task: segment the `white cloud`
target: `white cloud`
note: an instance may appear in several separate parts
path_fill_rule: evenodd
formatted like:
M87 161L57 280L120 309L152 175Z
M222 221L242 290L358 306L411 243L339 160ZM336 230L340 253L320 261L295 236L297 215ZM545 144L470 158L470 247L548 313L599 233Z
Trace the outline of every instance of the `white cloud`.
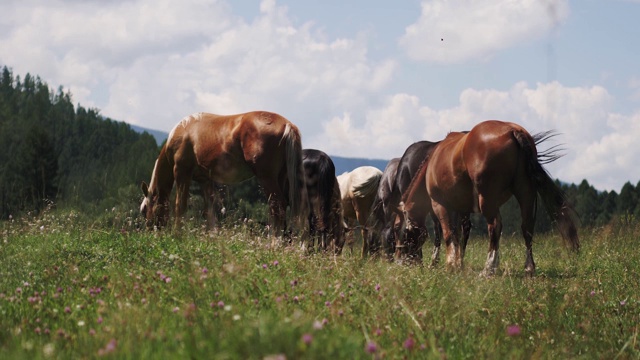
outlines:
M416 23L409 25L399 42L411 59L445 64L465 62L471 60L484 60L500 50L508 48L520 42L542 37L568 16L569 11L568 0L525 0L519 1L497 0L422 0L422 13Z
M16 73L35 72L53 86L63 85L72 91L75 100L85 106L98 107L109 117L167 131L182 117L195 111L207 111L226 114L259 109L279 112L296 122L306 134L320 131L320 123L312 119L328 117L354 107L363 107L369 95L385 87L391 79L396 67L395 61L387 59L374 61L367 56L366 33L361 33L355 38L328 39L310 23L298 25L291 21L287 8L271 0L261 1L259 14L249 21L234 15L225 1L190 0L181 2L143 0L65 4L61 1L35 0L24 4L17 2L7 6L0 5L0 12L20 14L12 20L0 20L13 31L0 38L0 63L10 65Z
M634 160L640 157L640 148L633 145L640 136L640 112L632 116L610 115L612 98L604 88L596 86L590 87L567 87L557 82L538 84L533 87L521 81L507 91L466 89L461 93L458 106L437 111L421 103L419 98L404 93L388 97L381 106L366 113L361 126L357 126L352 116L337 117L325 124L324 133L313 139L312 144L321 145L329 154L346 154L356 157L388 159L401 156L407 146L416 141L422 140L439 141L450 131L470 130L475 124L484 120L495 119L519 123L533 134L541 131L554 130L560 133L552 142L541 145L540 151L557 144L566 149L564 157L547 166L553 176L564 181L579 183L585 178L599 190L620 190L620 179L640 179L640 168L634 165Z

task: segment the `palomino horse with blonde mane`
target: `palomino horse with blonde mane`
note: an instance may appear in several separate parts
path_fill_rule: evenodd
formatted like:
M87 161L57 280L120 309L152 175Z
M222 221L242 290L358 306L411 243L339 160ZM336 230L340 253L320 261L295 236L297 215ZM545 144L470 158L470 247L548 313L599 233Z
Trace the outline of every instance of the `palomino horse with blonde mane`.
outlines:
M301 138L298 128L285 118L275 113L258 111L235 115L224 116L205 113L197 113L186 117L175 126L161 150L153 171L150 184L142 183L142 190L145 197L141 205L141 211L146 217L148 226L164 226L169 220L169 196L175 182L177 190L175 205L176 224L179 224L186 208L191 180L199 182L202 186L208 206L208 219L211 226L214 220L211 208L214 184L231 184L243 181L255 176L266 194L270 210L271 222L276 234L280 236L286 228L286 207L291 206L291 214L301 224L305 220L308 207L302 162Z
M426 173L426 187L432 202L433 210L441 222L446 246L446 265L456 268L462 268L464 254L459 243L460 215L472 212L481 212L487 221L490 244L483 275L494 276L499 264L499 243L502 226L499 208L513 195L519 203L522 219L521 227L526 247L525 274L530 275L536 274L532 251L532 243L538 196L539 195L548 213L553 219L566 244L577 252L580 246L578 235L572 216L573 212L563 192L554 182L542 165L558 159L555 147L539 154L535 146L555 134L551 132L540 133L533 137L522 127L514 123L493 120L480 123L467 133L452 132L436 148L430 158Z
M348 220L355 221L360 228L363 242L362 255L364 258L369 252L369 242L368 231L366 223L372 209L372 205L382 176L382 171L372 166L361 166L349 172L345 172L337 177L339 185L342 201L343 217L346 223Z

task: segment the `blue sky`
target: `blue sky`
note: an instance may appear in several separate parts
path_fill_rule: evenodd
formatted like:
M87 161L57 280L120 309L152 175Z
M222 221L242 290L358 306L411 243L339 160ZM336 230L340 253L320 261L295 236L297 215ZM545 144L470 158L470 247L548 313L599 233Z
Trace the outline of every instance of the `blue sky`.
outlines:
M408 145L417 140L439 141L450 131L468 130L484 119L501 119L519 123L533 133L553 129L561 133L555 140L566 148L566 156L547 166L553 176L576 184L586 179L599 190L620 190L624 183L640 181L640 52L640 1L622 0L447 0L370 1L200 0L87 0L7 0L0 3L0 22L0 64L12 68L15 74L36 73L52 87L64 86L82 106L99 108L106 117L169 132L182 117L200 111L227 114L264 109L280 113L298 125L303 133L303 147L320 149L332 155L386 159L400 156Z

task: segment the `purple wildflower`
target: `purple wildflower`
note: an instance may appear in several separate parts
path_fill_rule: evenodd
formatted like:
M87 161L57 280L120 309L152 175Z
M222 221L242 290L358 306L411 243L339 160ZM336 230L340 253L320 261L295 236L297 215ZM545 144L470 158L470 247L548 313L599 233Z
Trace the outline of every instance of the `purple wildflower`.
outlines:
M304 335L303 333L302 340L303 342L308 345L312 342L313 338L312 334L306 333Z
M521 334L521 328L517 325L512 325L508 326L506 331L508 336L517 336Z
M365 349L365 351L370 354L373 354L377 352L377 346L375 342L371 341L370 341L366 344Z
M415 342L413 338L411 337L409 337L404 341L403 346L404 348L408 350L412 350L414 347L415 346Z
M375 285L375 290L378 291L379 291L381 287L379 283Z

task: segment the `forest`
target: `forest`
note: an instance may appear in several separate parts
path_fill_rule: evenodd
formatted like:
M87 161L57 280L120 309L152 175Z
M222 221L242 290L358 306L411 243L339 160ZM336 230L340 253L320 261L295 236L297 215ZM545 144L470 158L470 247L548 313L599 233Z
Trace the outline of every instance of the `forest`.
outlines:
M39 77L28 73L22 77L4 65L0 82L0 149L0 215L3 220L26 213L37 213L45 209L55 207L73 208L86 213L99 213L116 207L130 211L137 211L141 199L140 182L148 180L160 148L153 136L145 132L139 133L123 122L114 120L100 114L100 110L73 104L73 95L62 87L53 90ZM601 227L620 222L627 222L640 216L640 180L635 185L628 180L619 191L598 191L585 179L579 184L568 184L557 179L573 205L582 227ZM239 210L228 214L245 218L249 212L263 214L264 201L254 181L248 181L226 191L224 207ZM504 233L519 232L519 211L513 198L502 207ZM541 206L535 231L548 232L552 227ZM474 229L485 231L481 219L477 216L474 220Z

